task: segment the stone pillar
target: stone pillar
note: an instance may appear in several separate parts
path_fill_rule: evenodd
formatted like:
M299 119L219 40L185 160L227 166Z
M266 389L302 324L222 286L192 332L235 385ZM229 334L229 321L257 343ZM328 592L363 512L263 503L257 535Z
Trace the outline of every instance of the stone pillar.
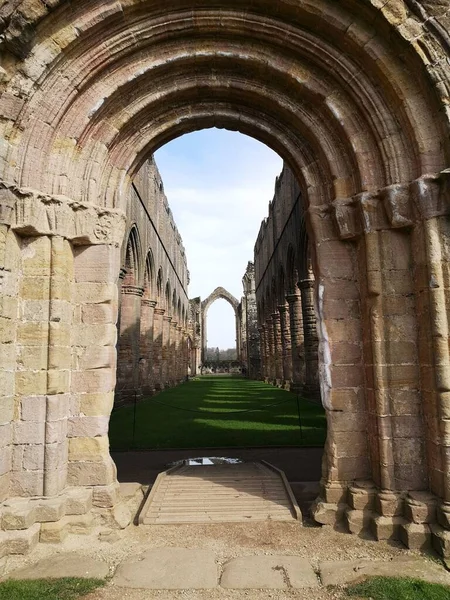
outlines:
M177 330L177 380L180 384L186 377L187 371L185 364L185 353L184 342L183 327L180 325L178 325Z
M283 378L285 384L290 384L292 380L292 349L289 316L289 306L285 304L278 306L280 316L282 347L282 356Z
M297 392L303 389L305 382L305 359L304 342L303 321L301 295L299 291L298 293L287 294L286 299L289 306L289 316L291 339L292 369L292 389Z
M155 388L157 391L164 389L162 375L163 345L163 322L165 310L161 308L155 307L154 312L154 326L153 349L153 377Z
M170 355L171 333L171 325L172 317L168 315L164 315L163 318L162 341L162 355L161 372L161 376L162 390L169 386L170 368Z
M121 403L134 400L134 394L140 391L139 371L140 343L140 331L141 301L144 290L139 286L122 284L121 289L120 328L117 349L117 377L116 402Z
M266 354L266 340L265 327L261 325L258 329L260 336L260 346L261 368L261 377L264 381L266 377L266 363L267 359Z
M178 367L177 363L178 357L177 349L178 341L178 322L173 320L172 319L170 326L170 338L169 349L168 364L169 362L168 377L169 385L174 387L177 383L178 379L177 371Z
M95 486L94 497L105 506L107 502L115 503L116 469L109 453L108 424L113 403L116 378L116 355L118 303L117 275L119 271L120 250L116 245L93 245L75 249L73 299L75 319L73 324L72 345L75 350L71 381L70 416L68 423L69 453L68 486ZM58 432L62 424L52 426L53 433Z
M140 322L141 326L140 337L140 358L139 362L140 378L140 382L139 387L143 395L151 395L154 391L155 387L154 380L153 357L154 312L157 302L143 297L141 305L141 318Z
M272 314L274 349L275 375L275 382L278 386L282 383L283 379L283 366L282 362L283 358L282 353L283 349L282 348L281 321L280 314L276 312Z
M274 335L274 331L273 322L270 316L266 321L267 352L268 380L270 382L274 382L276 378L275 371L275 358Z
M0 304L0 463L0 502L18 493L10 493L12 470L14 465L13 456L14 452L13 433L15 426L15 396L16 362L19 357L23 362L22 353L18 344L18 336L20 331L23 344L32 342L35 336L26 340L26 331L22 322L17 318L19 306L19 299L18 294L21 257L21 239L6 225L0 223L0 263L3 268L1 273L2 297ZM36 359L41 354L38 349L34 352ZM21 464L22 448L19 452L19 459ZM0 210L4 207L0 204ZM42 489L41 483L38 489Z
M301 293L304 336L305 362L305 380L306 390L314 395L319 395L318 355L318 339L316 323L316 317L314 305L314 287L315 283L313 278L306 278L298 283Z

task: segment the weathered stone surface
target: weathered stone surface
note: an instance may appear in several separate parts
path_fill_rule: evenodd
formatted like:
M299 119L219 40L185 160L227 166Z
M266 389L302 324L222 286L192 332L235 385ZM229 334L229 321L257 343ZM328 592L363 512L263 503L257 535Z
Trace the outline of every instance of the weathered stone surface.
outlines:
M119 529L124 529L130 524L132 519L132 515L130 510L128 506L122 503L115 506L112 510L112 516Z
M140 556L138 560L123 562L118 568L112 580L115 586L122 587L153 589L210 589L216 587L218 583L218 569L214 557L210 551L179 548L161 548L151 550Z
M308 560L291 556L249 556L233 559L225 564L220 583L222 587L230 589L267 589L310 588L317 587L319 583L317 577Z
M108 576L109 572L109 567L108 563L81 554L73 553L62 553L40 561L30 566L12 572L7 576L11 579L23 580L45 578L75 577L84 578L97 578L102 579Z
M371 576L404 577L409 577L421 579L426 581L450 585L450 574L435 563L424 559L405 557L401 557L388 562L360 560L340 561L322 562L319 566L321 583L325 586L349 584Z

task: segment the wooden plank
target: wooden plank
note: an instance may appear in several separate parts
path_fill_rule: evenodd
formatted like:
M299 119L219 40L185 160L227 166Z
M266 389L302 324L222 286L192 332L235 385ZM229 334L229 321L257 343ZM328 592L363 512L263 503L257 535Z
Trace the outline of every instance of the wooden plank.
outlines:
M232 465L190 466L174 467L168 472L159 475L146 501L138 523L149 524L201 523L226 522L244 522L260 520L292 520L296 513L292 492L282 473L268 465L260 463L243 463Z

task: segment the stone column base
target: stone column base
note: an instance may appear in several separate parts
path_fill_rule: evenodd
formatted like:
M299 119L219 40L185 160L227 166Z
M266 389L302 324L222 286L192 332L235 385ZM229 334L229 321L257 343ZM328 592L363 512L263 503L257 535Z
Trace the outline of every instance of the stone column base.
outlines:
M356 481L351 484L322 484L321 493L311 507L311 515L317 523L325 525L343 524L350 533L359 535L363 532L377 540L399 540L408 548L424 550L433 546L436 551L445 558L450 558L450 506L442 503L438 498L430 493L414 491L401 493L378 490L371 481Z
M143 493L140 484L120 484L116 482L108 486L84 487L67 488L63 493L54 497L34 497L30 498L20 497L8 499L0 505L0 560L6 556L16 554L27 554L39 543L60 543L70 534L90 535L91 533L113 528L122 529L129 525L143 498Z

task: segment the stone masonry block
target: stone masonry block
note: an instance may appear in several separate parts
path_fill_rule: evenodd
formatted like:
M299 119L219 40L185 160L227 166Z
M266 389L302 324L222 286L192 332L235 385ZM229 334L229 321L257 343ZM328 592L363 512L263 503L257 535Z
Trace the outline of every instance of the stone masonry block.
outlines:
M431 545L431 533L430 528L427 524L407 523L403 523L399 529L399 538L406 547L410 549L418 549L423 550L428 549Z
M69 461L77 461L98 462L104 460L109 454L109 439L106 435L102 437L74 437L69 440Z
M1 502L10 496L10 481L11 475L12 474L8 473L7 474L0 476L0 502Z
M41 523L48 522L55 522L60 520L65 515L66 503L67 502L65 496L60 496L62 497L38 499L30 499L30 505L34 507L35 517L36 521Z
M112 391L115 386L115 370L108 368L104 368L85 371L75 372L72 373L72 383L71 390L75 393L106 393Z
M0 548L4 548L5 554L17 554L21 555L29 553L35 546L38 543L41 524L36 523L27 529L20 531L8 531L0 532Z
M58 443L62 443L66 439L68 428L68 419L61 419L54 421L48 421L45 426L46 436L46 442L49 444Z
M103 436L107 436L109 425L109 418L106 416L95 416L91 417L73 417L68 420L68 436L71 438L77 437L82 438Z
M52 471L60 471L64 469L67 463L68 457L68 444L66 440L63 443L47 444L45 448L45 465L47 470Z
M0 401L0 425L6 424L11 422L13 418L14 412L14 397L2 397Z
M106 486L97 486L93 488L93 506L101 508L110 508L114 506L118 501L120 492L120 487L118 482L113 482Z
M47 409L46 408L46 396L32 396L22 398L21 403L21 421L27 421L41 423L45 422Z
M44 445L42 444L40 445L27 445L24 447L23 460L23 469L30 471L44 470Z
M34 509L28 500L16 500L8 502L2 511L1 526L2 530L25 530L32 526L36 521L36 514Z
M88 304L82 306L81 313L81 319L82 323L87 324L114 324L115 322L116 316L114 308L111 304Z
M117 253L116 249L108 245L100 245L98 246L88 246L75 248L75 263L74 273L76 282L84 282L107 283L115 281L117 267L116 263L117 257Z
M83 515L90 511L92 507L92 499L93 493L92 489L84 488L69 488L65 490L66 500L66 515Z
M50 254L51 240L45 236L38 237L28 238L22 240L22 247L21 251L22 257L22 269L24 274L30 276L48 276L50 273L50 268L51 258Z
M106 416L110 414L114 403L114 392L103 392L105 393L85 394L79 394L80 404L80 410L83 416Z
M15 375L13 372L0 369L0 388L2 391L2 396L7 397L14 396L15 392Z
M367 510L359 510L347 509L345 512L345 519L349 532L353 534L358 535L363 531L369 529L372 520L374 516L374 512Z
M67 536L69 532L68 524L66 518L62 518L62 519L56 522L42 523L40 531L40 536L39 541L42 543L62 543Z
M46 393L47 389L47 375L46 371L17 371L15 374L15 390L17 395L21 396L42 395Z
M400 534L399 530L400 526L404 523L404 519L401 517L390 517L376 516L371 523L371 529L374 536L376 540L380 540L399 539Z
M13 424L13 439L15 444L43 444L45 437L45 422L22 421Z
M68 476L67 481L70 486L104 486L113 482L116 476L116 470L114 465L110 459L102 462L73 462L68 464Z
M59 394L55 395L47 396L47 421L58 421L67 418L69 414L69 410L70 398L69 394Z
M83 535L87 535L92 532L94 524L94 516L90 513L85 514L69 516L65 517L67 524L69 532L73 534Z
M87 305L90 304L99 304L112 303L117 300L118 293L117 284L113 283L77 283L73 284L72 298L75 304Z
M436 510L437 502L434 496L425 492L410 492L405 500L404 509L404 515L407 521L413 522L417 524L431 523L436 521Z
M0 448L9 445L12 441L13 425L11 424L3 424L5 425L0 425Z
M5 474L11 471L12 465L12 450L10 446L8 447L0 448L0 476Z
M60 395L65 393L69 391L70 387L70 374L69 370L53 370L48 370L47 383L47 390L49 394Z
M11 496L26 497L39 496L43 495L43 471L25 471L21 472L11 472L10 491Z

